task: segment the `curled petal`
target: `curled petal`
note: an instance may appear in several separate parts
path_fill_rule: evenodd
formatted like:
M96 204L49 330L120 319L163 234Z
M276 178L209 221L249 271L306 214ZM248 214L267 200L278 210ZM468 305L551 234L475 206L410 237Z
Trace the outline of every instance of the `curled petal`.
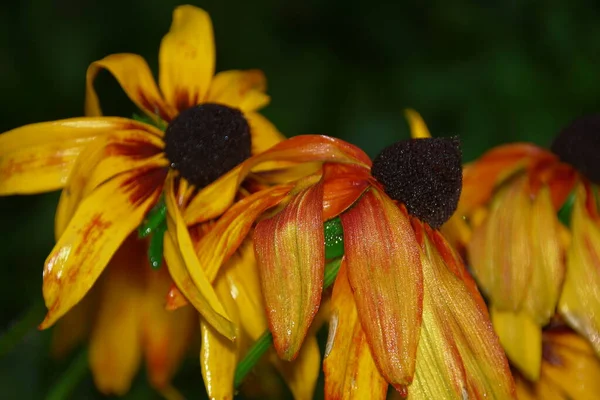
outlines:
M329 337L323 367L325 375L325 398L330 400L339 399L386 399L388 384L378 371L370 351L365 334L359 321L352 291L348 281L345 263L343 262L334 285L331 302L331 316L329 328Z
M323 166L324 184L324 197L323 208L324 220L328 220L337 216L354 204L366 189L370 186L369 182L370 178L370 169L359 166L331 163L327 163Z
M149 116L156 120L161 119L169 122L176 114L175 110L164 103L148 65L140 55L123 53L110 55L100 60L93 62L88 68L86 75L86 88L85 111L87 116L101 116L102 112L97 94L94 88L93 83L98 74L102 69L106 69L114 76L128 96L135 104Z
M180 112L204 101L214 73L215 63L215 50L212 23L208 13L201 9L190 5L184 5L178 7L174 10L172 24L169 31L162 40L159 53L159 84L166 102Z
M297 355L320 304L325 261L324 238L322 213L323 185L318 184L302 191L293 197L291 202L278 214L257 224L254 235L256 256L258 261L267 314L276 350L279 356L286 360L294 360Z
M600 357L600 226L597 220L593 219L586 205L586 200L593 196L591 192L586 193L586 189L581 186L577 188L576 198L572 213L571 221L572 241L567 253L567 266L565 280L559 304L559 311L573 328L590 341Z
M210 88L206 98L207 102L222 104L232 107L240 109L245 112L250 112L255 111L265 106L269 103L270 99L268 95L264 93L266 88L266 79L261 70L231 70L217 73L212 80Z
M139 330L144 310L144 279L139 279L143 272L143 268L147 268L143 243L132 238L125 243L113 258L100 282L100 306L90 340L89 361L96 385L100 391L106 394L112 394L123 395L128 391L132 381L139 368L142 356L142 344Z
M487 315L460 276L464 276L465 272L458 274L449 267L431 239L432 232L427 232L422 244L424 253L423 262L424 295L423 306L423 321L418 349L416 370L414 383L409 388L409 399L515 399L515 389L507 361L495 335Z
M188 225L193 225L216 217L223 213L232 203L239 186L246 176L256 167L265 162L280 161L295 163L324 162L332 162L361 165L370 168L371 162L368 156L360 149L341 140L324 136L310 135L293 137L275 145L271 149L250 158L217 180L200 191L191 201L185 211L185 220Z
M0 195L19 194L30 194L56 190L64 187L80 152L95 138L117 130L128 129L141 125L129 120L120 118L76 118L70 119L32 124L11 130L0 135Z
M178 205L175 199L174 186L174 178L172 174L167 180L165 191L165 200L168 212L167 219L168 230L164 237L164 251L165 259L172 277L177 286L209 324L228 339L233 340L236 336L236 329L220 301L197 258L190 235L184 222Z
M411 383L413 378L422 311L423 287L419 247L406 212L400 208L384 194L375 189L366 191L357 204L340 216L344 232L344 245L349 281L353 290L359 317L374 359L381 373L387 381L400 391Z
M427 138L431 138L431 135L424 121L418 112L412 109L406 109L404 112L410 126L411 136L414 139Z
M98 188L80 204L65 231L61 236L45 263L43 277L43 294L49 311L40 328L47 328L78 302L90 289L110 259L125 239L142 221L146 213L157 201L161 191L165 175L164 169L148 167L144 170L138 170L121 174Z

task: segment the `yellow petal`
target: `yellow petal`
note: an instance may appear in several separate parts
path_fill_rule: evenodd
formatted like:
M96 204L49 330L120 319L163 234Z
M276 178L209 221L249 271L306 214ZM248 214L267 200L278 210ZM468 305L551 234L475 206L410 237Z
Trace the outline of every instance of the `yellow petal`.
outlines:
M47 328L78 302L87 293L110 259L125 239L142 221L146 213L157 201L161 191L165 173L163 169L149 166L147 170L127 172L120 175L102 185L81 203L63 234L48 257L44 267L43 294L49 311L40 328Z
M154 79L146 61L140 55L124 53L110 55L98 61L93 62L88 68L86 76L86 88L85 111L88 116L101 116L102 112L97 94L93 85L95 78L102 69L106 69L114 76L128 96L136 105L148 115L158 121L157 117L165 121L170 121L176 114L175 110L164 102L159 92Z
M532 271L532 241L536 239L531 234L532 207L528 191L527 178L523 177L510 183L496 194L490 207L490 211L486 220L473 233L473 237L468 247L469 257L473 272L483 292L487 294L493 306L500 311L517 311L521 309L524 300L530 287Z
M165 306L165 298L172 283L165 265L156 271L144 265L144 273L146 280L144 299L144 306L141 324L142 328L143 348L147 366L149 380L152 386L159 390L167 389L170 385L172 378L190 345L193 333L197 331L197 312L191 307L185 307L175 311L166 311Z
M381 373L387 381L399 390L410 384L413 378L421 318L423 293L421 265L419 247L406 212L401 209L388 197L374 188L365 192L358 203L340 216L344 232L344 246L349 280L353 290L359 317L374 359Z
M573 328L591 342L597 353L600 357L600 225L598 221L593 219L586 207L586 195L591 197L591 193L586 194L586 190L581 186L577 188L576 199L572 212L571 223L572 238L570 247L567 254L567 267L565 280L559 304L559 311Z
M510 311L506 312L498 311L491 307L491 316L494 328L507 355L514 366L518 368L521 373L530 380L535 381L539 378L542 355L542 344L541 327L525 312L515 313Z
M114 256L100 282L100 307L90 340L89 361L96 386L102 393L122 395L128 391L132 381L138 370L141 361L142 353L140 324L143 312L143 280L138 277L147 267L143 244L135 239L129 239Z
M85 298L74 307L60 320L57 323L52 331L51 355L54 357L61 359L65 357L79 344L88 337L96 314L98 295L99 290L92 290Z
M260 154L255 155L200 191L191 201L185 211L185 220L188 225L192 225L215 218L223 213L232 203L238 188L241 183L250 172L264 163L279 162L305 163L316 162L333 162L355 164L369 167L371 162L368 156L360 149L346 142L330 137L315 135L305 135L303 136L296 136L279 143L272 148Z
M268 209L276 205L287 196L291 189L292 185L282 185L260 191L241 200L234 205L221 217L210 231L202 237L196 247L199 260L205 271L206 275L210 281L214 280L220 268L237 249L245 238L258 217Z
M177 286L209 324L228 339L233 340L236 336L236 330L219 299L198 260L188 231L174 196L173 178L170 174L165 189L165 198L168 214L167 222L169 231L164 236L165 258L172 277Z
M264 93L266 88L266 79L261 70L231 70L217 73L211 83L210 89L206 98L206 102L217 103L240 109L245 112L255 111L265 106L269 103L270 99L268 95Z
M332 295L331 314L329 329L329 337L323 367L325 378L325 399L386 399L388 384L378 371L372 356L357 314L354 298L348 281L345 263L343 262L335 282Z
M215 57L215 52L212 23L208 13L201 9L187 4L176 8L173 13L173 20L169 31L162 40L159 53L159 85L166 101L169 105L181 111L203 102L207 93L214 73Z
M68 177L79 154L87 144L96 137L121 129L128 129L137 124L133 121L119 118L75 118L70 119L32 124L11 130L0 135L0 195L37 193L60 189L67 183Z
M208 396L211 399L233 399L235 391L233 383L234 379L234 375L239 355L239 340L233 342L224 337L211 326L201 321L202 345L200 355L200 364L201 370ZM215 289L219 296L219 298L236 325L239 324L240 317L236 303L231 296L227 281L221 276L215 283Z
M411 132L411 136L413 139L426 138L430 138L431 135L424 121L418 112L412 109L406 109L404 112L407 119L409 123Z
M255 250L260 272L262 286L270 329L273 335L274 346L279 356L286 361L295 359L311 324L319 308L323 286L323 280L325 257L322 210L323 204L323 185L319 183L295 195L290 203L277 214L258 223L254 231Z
M314 398L314 392L320 370L320 353L317 339L315 335L309 334L304 342L296 359L290 362L283 361L274 356L271 359L275 364L290 390L295 400L310 400Z
M245 116L250 127L252 149L251 152L253 155L260 154L269 149L276 144L286 139L269 120L260 114L255 112L246 112ZM264 165L255 170L267 169Z
M442 253L449 253L448 245L438 238L430 240L437 233L429 231L420 239L425 255L423 259L424 298L423 303L423 320L417 356L415 379L409 390L409 400L424 399L508 399L515 398L515 389L506 358L484 310L462 278L466 273L459 260L454 260L454 267L460 267L463 271L455 271L447 264Z
M531 242L532 257L531 262L532 274L524 306L526 310L536 324L541 327L547 324L555 313L565 272L564 255L565 251L561 242L561 226L553 206L549 188L545 186L539 192L532 205Z

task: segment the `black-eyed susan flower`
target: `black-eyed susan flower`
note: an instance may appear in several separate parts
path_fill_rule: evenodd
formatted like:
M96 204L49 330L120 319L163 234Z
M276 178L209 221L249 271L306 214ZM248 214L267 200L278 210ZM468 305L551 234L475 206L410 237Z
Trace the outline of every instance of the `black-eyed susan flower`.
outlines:
M255 112L270 100L264 93L264 76L258 71L228 71L214 75L214 47L210 19L204 11L189 5L175 9L173 25L163 41L160 55L162 100L156 100L157 91L146 66L134 55L114 55L92 64L88 72L87 112L94 116L29 125L0 135L0 195L36 193L64 188L57 211L55 228L57 243L45 263L43 293L49 311L40 328L51 326L82 300L92 288L97 292L98 310L90 336L90 362L98 387L105 392L122 393L126 391L144 353L154 386L166 386L182 354L196 317L192 312L168 313L161 308L172 279L180 284L185 263L196 261L187 227L214 219L230 206L238 190L222 193L210 185L243 161L282 140L281 134L265 119ZM160 126L166 126L165 132L152 125L124 118L102 117L92 82L99 68L110 70L134 101ZM207 278L199 271L194 277L194 285L179 287L199 311L204 321L230 340L236 336L236 328ZM162 246L164 231L164 248L168 271L142 271L140 265L147 260L143 253L148 244L135 238L135 229L148 217L159 224L151 225L152 239ZM80 324L89 304L82 304L59 333ZM68 347L69 337L57 338L57 348ZM161 265L163 255L160 251L154 263Z
M315 173L253 194L239 201L221 217L197 246L198 255L205 270L215 273L246 236L256 220L253 237L267 319L277 353L283 360L294 360L302 353L305 339L321 303L325 268L324 223L339 216L343 230L344 262L333 289L331 335L325 366L327 398L365 395L384 399L388 384L414 398L473 397L514 398L514 388L506 359L493 331L483 302L459 258L436 230L453 212L459 197L461 176L460 153L455 140L425 139L399 143L383 151L373 164L361 150L339 140L307 136L290 139L259 156L266 160L292 140L330 143L338 155L309 160L325 163Z
M465 167L463 192L454 223L471 230L460 239L467 248L469 264L479 285L489 302L492 321L510 360L528 380L535 381L539 378L542 364L543 340L542 329L558 311L573 328L590 341L600 355L600 227L597 198L594 189L599 181L597 152L599 148L600 117L586 117L575 122L560 133L550 151L531 144L521 143L506 145L490 150L480 158Z

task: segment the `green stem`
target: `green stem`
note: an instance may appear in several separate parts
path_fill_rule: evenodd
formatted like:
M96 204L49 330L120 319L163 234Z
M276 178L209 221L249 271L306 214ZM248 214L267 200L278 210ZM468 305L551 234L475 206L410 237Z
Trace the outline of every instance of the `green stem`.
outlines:
M247 375L272 345L272 335L270 331L266 330L257 341L256 341L237 366L234 377L234 387L238 388ZM325 267L324 280L324 290L333 284L341 266L341 258L329 262Z
M71 398L71 394L88 371L88 354L87 349L83 349L73 360L61 377L59 381L51 388L45 400L63 400Z
M44 305L42 301L36 301L17 322L8 327L6 331L0 337L0 359L8 353L23 340L25 336L35 329L38 324L42 321L45 311Z

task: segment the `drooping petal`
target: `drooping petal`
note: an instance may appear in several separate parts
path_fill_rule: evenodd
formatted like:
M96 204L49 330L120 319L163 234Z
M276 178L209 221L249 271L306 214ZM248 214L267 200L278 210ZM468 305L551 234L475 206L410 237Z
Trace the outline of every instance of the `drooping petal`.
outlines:
M420 240L424 252L423 263L424 296L423 305L423 322L421 328L421 336L418 347L415 380L408 390L410 400L423 399L506 399L515 398L515 389L507 361L495 335L487 315L461 278L466 272L459 274L449 268L431 238L432 232L427 232Z
M99 290L93 289L87 296L60 319L57 323L52 331L51 353L53 357L60 359L65 357L78 345L89 336L96 315Z
M572 241L567 253L567 266L565 280L559 303L559 311L573 328L591 342L596 352L600 357L600 225L597 220L593 220L586 206L587 196L594 196L591 192L586 193L586 189L581 184L577 189L575 202L572 213L571 220Z
M411 136L413 139L424 138L431 138L431 135L424 121L418 112L412 109L407 109L403 112L408 121L410 126Z
M121 247L112 260L100 282L100 306L90 340L89 361L96 386L102 393L122 395L128 391L132 381L138 370L142 356L141 330L140 330L144 304L143 297L144 280L139 277L143 272L143 268L147 268L143 244L132 237Z
M318 162L332 162L354 164L370 167L371 162L368 156L360 149L350 144L334 138L316 135L306 135L304 136L296 136L279 143L269 150L250 158L243 163L200 191L191 201L185 211L185 220L188 225L192 225L215 218L224 212L232 203L238 188L245 177L256 167L265 162L282 161L295 163Z
M40 328L47 328L78 302L90 289L110 259L125 239L142 221L146 213L157 201L161 191L165 176L164 168L148 168L124 173L107 182L98 188L80 204L65 231L58 241L45 263L43 291L48 313Z
M203 101L209 89L214 72L215 64L215 50L212 23L208 13L201 9L190 5L177 6L174 10L172 24L169 31L162 40L159 53L159 85L166 102L180 112Z
M168 388L172 378L183 358L192 338L193 333L197 330L198 319L196 311L191 307L187 307L174 311L166 311L165 306L165 297L172 283L165 265L158 270L154 270L144 265L144 273L146 280L144 296L144 305L141 323L143 343L143 350L147 364L148 378L152 386L160 390Z
M200 367L209 399L233 399L235 391L234 384L234 375L239 355L239 340L233 342L224 337L211 326L201 321L201 327L202 343L200 355ZM221 301L227 312L233 319L234 324L239 325L240 319L240 315L236 303L232 297L226 279L221 275L215 283L215 289L218 294Z
M205 271L206 275L210 281L214 280L220 268L238 248L259 216L267 210L282 201L289 193L293 186L289 185L282 185L260 191L239 201L224 214L207 234L201 238L196 248L199 260Z
M311 324L318 310L321 298L325 260L324 238L322 212L323 187L320 183L298 193L285 208L274 216L257 223L254 235L256 257L258 262L269 325L278 355L285 360L295 359Z
M60 189L67 183L67 179L78 156L87 144L96 137L121 129L133 129L140 124L121 118L76 118L32 124L11 130L0 135L0 195L38 193Z
M193 244L174 195L174 178L172 174L167 180L165 190L165 200L168 212L167 219L168 230L164 237L164 249L165 259L172 277L177 286L209 324L228 339L233 340L236 336L236 329L220 301L196 256Z
M330 163L323 164L324 190L324 195L323 208L324 220L328 220L335 217L340 214L356 202L356 201L369 186L370 174L370 169L360 166Z
M385 379L399 390L412 382L414 371L422 310L423 288L420 256L418 244L406 213L384 194L374 188L364 193L356 205L340 216L344 231L344 247L350 284L353 290L359 317L374 359Z
M386 399L388 384L378 371L374 361L363 330L358 317L353 294L348 281L345 262L343 262L333 288L328 342L323 367L325 375L325 398L330 400L341 399Z
M295 400L310 400L314 398L314 393L320 371L321 359L320 352L316 336L310 333L305 340L296 359L290 362L279 360L275 354L271 359L276 366L290 390Z
M532 235L531 223L532 219L532 206L527 187L526 177L522 177L503 188L494 196L486 221L474 230L472 239L468 247L469 258L473 272L483 292L488 295L493 306L500 311L519 311L530 287L532 272L532 241L536 240Z
M165 103L160 93L147 63L141 56L135 54L123 53L110 55L100 60L93 62L88 68L86 75L86 88L85 111L87 116L99 116L103 113L93 83L99 72L104 68L113 75L130 99L135 103L137 107L155 120L161 119L169 122L176 114L176 110Z
M267 105L271 98L265 93L266 87L266 79L261 70L230 70L217 73L212 80L209 91L206 97L206 102L217 103L240 109L245 112L250 112L255 111Z
M491 307L491 316L494 328L507 355L512 364L525 376L532 381L536 381L539 377L542 358L542 332L541 328L532 318L529 314L523 311L519 312L507 311L498 311Z
M546 185L538 193L533 203L531 211L531 260L532 273L528 290L525 300L525 309L539 327L546 325L555 312L559 297L565 272L564 255L565 251L560 237L560 223L557 218L553 205L550 190Z

